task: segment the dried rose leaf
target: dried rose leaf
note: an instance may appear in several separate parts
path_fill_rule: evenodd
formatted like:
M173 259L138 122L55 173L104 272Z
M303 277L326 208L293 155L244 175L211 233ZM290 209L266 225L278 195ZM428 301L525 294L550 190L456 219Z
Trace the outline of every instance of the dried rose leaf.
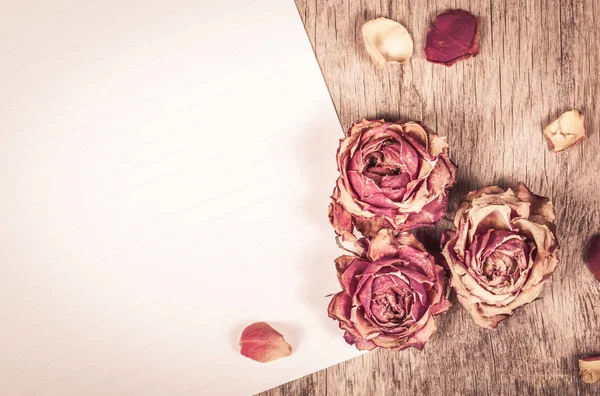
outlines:
M241 354L249 358L262 363L270 362L290 355L292 351L291 345L287 343L282 335L265 322L256 322L246 327L242 333L240 339Z
M480 21L477 17L467 11L459 10L449 10L437 16L434 20L427 35L427 40L425 49L426 59L431 62L443 64L449 67L458 61L477 55L479 51Z
M589 268L591 272L600 283L600 234L591 239L590 245L587 256L587 260Z
M555 152L560 152L573 146L585 137L586 132L584 118L583 114L576 110L572 110L562 114L559 118L549 125L544 130L544 136L550 147Z
M579 373L580 377L584 382L589 383L594 383L600 379L600 356L591 357L585 358L579 360L579 367L580 371Z
M399 23L386 18L378 18L364 23L362 30L362 34L366 49L372 60L377 67L381 69L385 67L386 62L392 62L405 63L410 59L413 53L413 41L405 27Z

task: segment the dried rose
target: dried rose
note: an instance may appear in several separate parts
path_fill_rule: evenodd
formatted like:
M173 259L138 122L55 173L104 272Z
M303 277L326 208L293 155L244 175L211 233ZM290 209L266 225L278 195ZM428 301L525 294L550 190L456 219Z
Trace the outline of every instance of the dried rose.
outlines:
M588 252L587 256L587 260L589 268L591 272L600 283L600 235L596 235L596 236L592 238Z
M438 15L434 20L427 35L426 47L425 48L426 59L431 62L443 64L449 67L458 61L478 54L479 48L480 23L479 19L467 11L459 10L451 10Z
M368 250L360 257L345 255L336 259L336 265L339 281L343 290L334 296L329 306L328 311L330 317L339 321L339 327L345 331L344 338L349 345L353 344L360 350L371 350L378 347L389 349L400 350L410 347L421 349L436 330L434 316L444 312L451 306L445 296L446 279L444 270L416 239L412 234L384 229L379 232L369 245Z
M591 357L585 358L579 360L579 367L580 371L579 373L580 377L584 382L589 383L594 383L600 379L600 355L595 357Z
M586 133L584 118L583 114L576 110L572 110L562 114L561 116L544 129L544 136L551 149L555 152L559 152L569 148L576 144L584 138Z
M250 325L245 328L242 333L240 339L241 354L249 358L262 363L269 362L280 358L289 356L292 351L292 347L287 343L282 335L265 322L258 322Z
M513 189L504 190L495 186L488 187L469 193L458 209L454 221L457 231L447 230L442 238L443 252L452 273L451 284L456 290L459 301L471 314L478 325L492 329L516 309L538 297L545 282L550 278L558 263L558 243L556 238L554 221L555 217L553 205L548 198L533 195L522 182Z
M364 236L373 237L381 228L409 229L424 225L433 225L445 214L447 203L447 190L455 183L456 167L447 157L448 146L446 140L415 122L409 122L402 124L363 120L352 125L345 138L341 139L337 155L337 163L340 174L333 192L329 213L330 220L337 234L347 241L355 240L352 233L355 226Z
M384 68L387 62L392 62L405 63L410 59L413 53L413 41L405 27L395 21L385 18L379 18L368 21L363 25L362 32L365 47L372 60L378 68Z

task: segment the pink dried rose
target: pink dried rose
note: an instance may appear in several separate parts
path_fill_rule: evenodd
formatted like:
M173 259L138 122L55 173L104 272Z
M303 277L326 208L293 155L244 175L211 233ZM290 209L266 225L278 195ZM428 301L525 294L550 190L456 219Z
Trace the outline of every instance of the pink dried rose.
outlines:
M446 279L445 271L425 249L412 234L384 229L372 240L362 257L346 255L336 258L336 265L339 281L343 290L334 296L328 308L329 317L339 322L339 327L345 331L344 338L348 344L354 345L360 350L371 350L378 347L396 350L414 347L420 350L436 330L435 316L445 312L451 306L445 296Z
M512 189L506 190L493 186L469 193L457 211L454 222L456 231L447 230L442 238L443 252L452 274L451 285L456 290L459 302L467 309L480 327L493 328L520 307L536 299L541 292L543 284L550 278L558 263L558 245L554 226L555 214L550 199L532 194L524 184L520 183Z
M477 55L479 51L480 29L480 20L472 14L466 11L460 10L449 10L437 16L434 20L427 35L426 47L425 48L426 59L431 62L443 64L449 67L458 61Z
M240 353L249 358L259 362L264 363L279 359L290 355L292 351L291 345L287 343L282 335L265 322L257 322L246 327L242 332L239 343L241 348Z
M426 129L417 122L397 123L387 123L383 120L373 121L363 120L352 125L345 138L341 139L337 155L337 163L340 174L333 192L329 213L330 220L336 232L344 241L354 241L354 226L365 236L372 237L382 228L389 228L406 230L425 225L433 225L445 214L447 203L447 191L455 182L457 167L447 158L448 146L445 139Z
M596 236L592 238L588 252L587 256L587 260L589 268L594 277L600 282L600 235L596 235Z
M579 367L580 371L579 373L580 377L584 382L589 383L594 383L600 379L600 356L591 357L585 358L579 360Z

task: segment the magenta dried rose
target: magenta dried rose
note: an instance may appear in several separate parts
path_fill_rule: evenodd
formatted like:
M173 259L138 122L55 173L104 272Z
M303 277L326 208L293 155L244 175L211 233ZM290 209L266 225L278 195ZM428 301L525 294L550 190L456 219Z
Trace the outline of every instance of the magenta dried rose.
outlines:
M446 279L445 271L425 249L412 234L384 229L372 240L362 257L345 255L336 259L338 278L343 290L334 296L328 308L329 316L339 322L339 327L345 331L344 338L348 344L353 344L360 350L371 350L377 347L400 350L410 347L421 349L436 330L435 316L446 311L450 305L445 296Z
M433 225L445 214L447 203L447 191L455 182L457 168L449 159L447 155L448 147L445 138L427 130L419 123L409 122L402 124L363 120L352 125L345 138L341 139L337 155L337 163L340 174L332 196L332 202L329 208L329 218L337 233L345 240L354 240L353 231L355 226L364 236L372 237L383 228L401 229L406 230L424 225Z
M555 231L553 206L549 199L532 194L526 186L522 183L511 189L506 190L493 186L469 193L457 211L454 222L457 229L453 231L447 230L442 238L443 252L452 273L451 284L456 291L459 301L471 314L478 325L492 329L524 304L531 302L539 296L543 285L550 277L558 264L558 244Z
M480 23L479 18L468 12L463 10L449 10L437 16L434 20L427 35L426 47L425 48L426 59L431 62L443 64L449 67L458 61L477 55L479 51L480 29Z

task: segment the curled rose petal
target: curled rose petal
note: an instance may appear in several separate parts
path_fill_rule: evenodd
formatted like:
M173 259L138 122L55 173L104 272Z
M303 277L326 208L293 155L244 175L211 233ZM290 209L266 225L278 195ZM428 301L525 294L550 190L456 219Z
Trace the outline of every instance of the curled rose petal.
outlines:
M360 350L371 350L377 348L400 350L413 347L421 350L436 330L435 317L449 309L446 291L446 273L435 257L429 254L415 236L409 233L383 229L377 233L361 257L347 255L339 257L335 262L339 282L343 290L334 296L328 308L328 313L331 318L338 321L346 342Z
M543 284L550 278L558 263L558 243L556 239L554 221L555 217L553 205L548 198L532 194L523 183L511 189L504 190L495 186L488 187L469 193L459 206L454 219L456 230L446 230L442 239L443 254L452 273L451 284L455 290L459 301L471 314L476 324L489 328L493 328L520 307L535 300L541 293Z
M387 62L392 62L405 63L410 59L413 53L413 41L405 27L399 23L386 18L378 18L364 23L362 30L362 34L366 49L372 60L378 68L384 68Z
M264 363L273 361L290 355L292 351L291 345L287 343L282 335L265 322L256 322L246 327L242 333L239 342L241 349L240 351L242 355L259 362Z
M449 10L437 16L434 20L427 35L427 40L425 49L426 59L431 62L443 64L449 67L458 61L478 54L479 48L480 23L479 19L467 11L459 10Z
M585 358L579 360L579 367L580 371L579 373L580 377L584 382L589 383L594 383L600 379L600 355L595 357L591 357Z
M562 114L561 116L544 129L544 136L551 149L555 152L559 152L569 148L576 144L584 138L586 134L584 118L583 114L576 110L572 110Z
M592 238L588 252L587 256L587 260L589 268L591 272L600 283L600 235L596 235L596 236Z

